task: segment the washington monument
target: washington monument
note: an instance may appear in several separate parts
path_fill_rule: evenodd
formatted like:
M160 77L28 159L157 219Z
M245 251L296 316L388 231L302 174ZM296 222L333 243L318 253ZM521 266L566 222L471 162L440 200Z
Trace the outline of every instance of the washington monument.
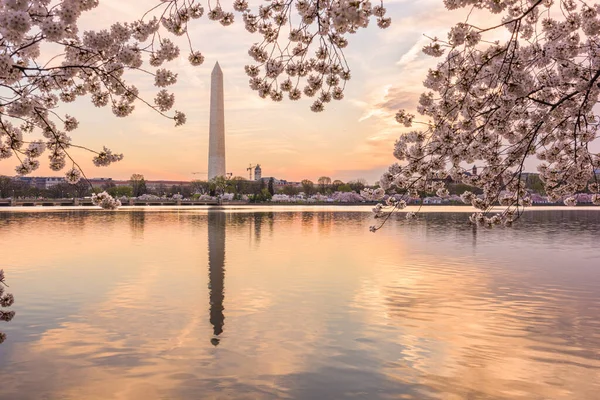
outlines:
M208 178L209 180L219 176L226 176L225 157L225 137L224 114L224 102L223 73L217 61L214 67L211 76L210 116L209 143Z

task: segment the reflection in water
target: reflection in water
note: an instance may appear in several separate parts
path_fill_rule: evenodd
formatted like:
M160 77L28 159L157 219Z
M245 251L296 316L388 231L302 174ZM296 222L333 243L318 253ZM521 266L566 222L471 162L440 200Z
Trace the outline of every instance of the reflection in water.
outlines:
M132 211L129 213L131 230L133 238L138 239L143 239L143 234L145 222L146 214L143 210L138 211Z
M224 212L216 211L208 213L208 249L210 304L210 322L213 327L213 337L210 342L216 346L220 343L219 335L223 332L224 320L224 308L223 304L224 298L224 282L225 272L224 268L225 260L225 249L226 227L225 229L226 216Z
M262 229L263 220L264 214L259 212L254 214L253 224L254 226L254 238L256 245L260 244Z
M409 225L400 214L375 235L367 231L373 220L368 212L299 207L292 211L265 212L265 208L210 212L200 209L103 212L0 212L0 250L4 269L10 272L10 289L19 300L14 307L20 317L3 326L9 338L0 348L0 400L78 399L93 400L183 400L201 398L263 399L562 400L596 400L600 391L600 255L600 211L538 211L525 214L523 221L509 229L473 229L464 213L443 213L432 207ZM225 257L227 261L227 336L224 340L224 293Z

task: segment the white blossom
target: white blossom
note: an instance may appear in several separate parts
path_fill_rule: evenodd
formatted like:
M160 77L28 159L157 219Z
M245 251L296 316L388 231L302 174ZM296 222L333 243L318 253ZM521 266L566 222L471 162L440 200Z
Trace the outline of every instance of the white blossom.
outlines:
M123 154L113 154L111 150L105 147L104 147L103 151L101 151L98 155L93 158L93 161L96 166L107 166L114 162L119 161L123 159Z
M165 89L162 89L157 95L154 101L157 107L161 112L165 112L172 108L173 104L174 104L175 98L174 94L172 94L168 93Z
M576 206L577 204L577 199L573 196L571 196L564 199L564 204L567 206Z
M174 119L176 123L175 126L178 126L186 123L186 117L184 113L177 111L175 111Z
M82 174L80 170L74 167L73 168L66 172L65 174L65 178L68 184L75 184L79 182L82 176Z
M199 51L194 51L196 52L192 52L188 58L189 61L191 65L196 66L203 64L205 58L204 57Z
M99 206L104 209L111 210L116 209L121 206L121 202L111 196L105 191L98 194L94 193L92 196L92 204Z

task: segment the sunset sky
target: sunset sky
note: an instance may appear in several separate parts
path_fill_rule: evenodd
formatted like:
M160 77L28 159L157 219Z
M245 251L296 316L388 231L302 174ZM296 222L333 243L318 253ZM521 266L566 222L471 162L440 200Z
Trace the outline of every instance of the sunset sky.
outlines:
M247 176L247 165L261 163L264 175L290 180L315 179L323 175L345 181L361 177L373 183L393 160L392 145L402 130L393 117L398 108L414 109L419 95L423 90L421 85L427 70L437 62L419 51L427 41L423 34L444 37L453 23L461 20L461 14L446 11L441 0L398 0L384 2L393 25L385 30L377 29L374 19L368 28L348 37L350 43L345 53L352 72L352 79L347 83L344 100L327 105L325 112L316 114L309 110L310 100L274 102L261 99L249 87L243 68L252 61L246 50L261 37L246 32L239 13L233 26L225 27L204 17L191 23L190 33L195 49L206 55L205 63L199 67L188 65L186 43L180 41L183 57L167 65L179 75L177 84L168 88L176 95L175 109L187 114L187 124L176 129L172 120L167 120L137 101L134 114L124 119L116 118L108 108L94 108L87 95L74 103L61 106L59 113L72 115L79 119L79 128L71 135L75 143L96 149L106 146L116 152L124 152L124 160L109 167L97 168L91 164L91 154L81 151L73 152L88 177L108 177L126 179L134 173L141 173L148 179L190 180L207 178L210 73L217 60L224 72L227 171L235 175ZM98 8L84 14L80 20L81 30L105 28L117 21L134 21L149 8L147 0L102 0ZM139 88L143 98L152 101L157 91L150 77L128 71L124 78ZM0 162L0 174L14 175L16 158ZM47 168L47 158L43 156L41 168L32 175L38 176L58 175ZM48 51L42 58L54 55Z

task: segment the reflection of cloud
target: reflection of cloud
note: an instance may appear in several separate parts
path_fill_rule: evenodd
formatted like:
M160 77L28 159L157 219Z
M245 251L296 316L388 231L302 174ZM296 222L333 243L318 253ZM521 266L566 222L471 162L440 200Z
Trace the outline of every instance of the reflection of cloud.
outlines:
M419 94L410 91L406 91L400 87L390 87L386 92L382 102L375 105L375 108L380 109L386 112L395 114L398 110L403 108L414 107L418 99Z
M578 304L568 298L568 294L542 288L519 287L520 276L508 278L500 271L475 263L468 258L455 258L445 255L443 271L435 268L439 255L430 256L419 254L404 261L400 269L391 275L383 274L373 280L365 281L355 297L355 302L368 310L368 319L374 321L388 320L400 322L402 348L401 353L402 364L410 365L411 374L389 370L390 377L403 382L417 379L428 388L453 398L496 398L501 399L530 398L534 393L541 398L588 398L592 390L587 382L597 380L600 363L585 350L588 346L582 343L580 349L571 348L555 337L568 319L572 320L581 338L591 338L593 328L587 324L578 324L586 316L585 304ZM563 387L546 384L558 378L578 391L572 393ZM548 360L549 353L556 354L557 360ZM518 386L519 391L510 391Z

